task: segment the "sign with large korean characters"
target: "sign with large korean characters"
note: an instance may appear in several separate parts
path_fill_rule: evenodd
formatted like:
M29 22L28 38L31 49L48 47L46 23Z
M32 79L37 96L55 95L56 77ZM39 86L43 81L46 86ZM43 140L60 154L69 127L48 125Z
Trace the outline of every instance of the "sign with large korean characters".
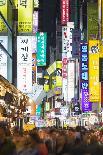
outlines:
M38 32L37 35L37 66L46 66L46 43L47 37L47 33L42 32Z
M33 0L18 0L18 32L23 33L31 33L32 31L32 27L33 23L32 25L33 17Z
M5 52L0 48L0 74L7 79L7 56ZM0 36L0 42L4 47L7 51L8 45L8 36Z
M26 93L31 93L32 91L32 49L31 40L32 40L31 36L18 36L17 39L17 88L23 92Z

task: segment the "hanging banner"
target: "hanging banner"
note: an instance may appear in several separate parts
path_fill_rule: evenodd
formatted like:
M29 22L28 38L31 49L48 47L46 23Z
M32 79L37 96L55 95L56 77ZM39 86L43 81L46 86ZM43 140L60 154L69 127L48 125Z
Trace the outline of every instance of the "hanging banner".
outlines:
M62 87L62 61L56 61L56 87Z
M69 103L73 97L74 98L75 93L74 95L75 81L75 61L73 60L68 60L68 68L67 66L68 70L67 68L68 74L68 78L67 82L68 81L67 85L67 89L68 97L67 95L68 98Z
M89 90L88 79L89 81L88 72L89 69L88 64L88 47L87 43L81 43L80 46L80 76L81 74L80 78L80 82L81 94L82 95L81 98L82 111L85 112L91 111L93 109L91 109L92 107L90 102L89 101Z
M37 53L37 36L35 35L36 36L31 36L32 42L32 53L35 54Z
M66 53L67 51L67 26L63 26L62 29L62 53Z
M33 16L33 0L18 0L18 32L21 33L31 33L32 31L32 27L33 23L32 25L33 18L32 20Z
M103 58L99 58L99 81L102 82L103 82Z
M38 32L37 35L37 66L46 66L46 47L47 37L47 33L42 32Z
M7 19L7 0L1 0L0 3L0 11L5 19L6 21ZM0 32L5 33L3 32L7 32L7 28L6 25L2 19L1 17L0 20Z
M81 39L81 30L79 29L73 29L72 34L72 57L74 58L78 58L79 56L79 51Z
M67 53L62 53L62 96L64 97L64 101L67 101L67 74L68 76L67 71L67 63L68 65Z
M74 27L74 22L68 22L67 25L67 58L72 58L72 34Z
M49 91L49 83L50 85L49 79L49 75L45 76L44 77L44 91L47 92Z
M98 1L89 1L87 7L87 13L88 23L87 21L88 25L88 27L87 25L88 29L88 39L96 39L98 36Z
M100 92L99 77L99 56L100 48L100 44L99 40L89 40L89 98L90 102L99 102L100 100Z
M5 78L7 79L7 55L0 47L0 75L1 75ZM8 37L6 36L0 36L0 42L4 47L7 51L8 49Z
M70 7L69 9L70 5L69 7L70 3L69 5L70 1L71 0L61 0L61 23L62 25L66 25L70 18Z
M103 82L101 82L101 106L103 109Z
M38 30L38 11L34 11L33 16L33 33L35 34Z
M32 50L31 41L31 37L27 36L18 36L17 39L17 88L23 92L26 93L32 93Z
M32 84L36 83L36 54L33 53L32 56Z

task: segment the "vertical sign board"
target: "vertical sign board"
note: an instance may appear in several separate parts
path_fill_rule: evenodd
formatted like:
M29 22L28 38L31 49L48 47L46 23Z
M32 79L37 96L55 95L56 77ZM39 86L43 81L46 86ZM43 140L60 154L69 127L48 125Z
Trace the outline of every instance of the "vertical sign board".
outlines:
M32 84L36 83L36 54L34 53L32 53Z
M1 75L5 78L7 79L7 56L5 52L0 48L0 75ZM8 48L8 37L6 36L0 36L0 42L4 47L7 51Z
M56 61L56 87L62 87L62 61Z
M63 26L62 29L62 82L63 80L62 87L62 94L64 98L64 101L67 101L67 26Z
M102 9L101 13L102 11L101 16L101 23L102 21L101 27L102 31L101 29L102 35L102 40L103 38L103 0L100 1L102 1L101 4L101 9Z
M89 40L89 98L90 102L99 102L100 100L100 92L99 77L99 58L100 44L99 40Z
M70 3L69 1L71 0L61 0L61 23L62 25L66 25L70 18L70 11L69 4L70 6L69 2Z
M32 31L32 23L33 19L32 21L33 15L32 16L33 12L33 0L18 0L18 32L21 33L31 33Z
M68 22L67 25L67 58L72 58L72 34L74 27L74 22Z
M31 36L32 42L32 46L31 44L32 48L32 84L36 83L36 60L37 46L37 39L36 34L35 36Z
M23 92L26 93L32 93L32 50L31 41L31 37L27 36L18 36L17 39L17 88Z
M37 34L37 66L46 66L46 45L47 37L47 33L39 32Z
M68 98L69 103L73 97L74 99L74 94L75 96L74 91L74 89L75 85L74 87L75 83L75 61L73 60L68 60L68 69L67 67L68 75L67 79L68 77L67 82L68 80L67 85L67 89L68 97L67 95Z
M81 104L82 110L83 112L87 112L92 110L91 103L89 101L89 90L88 79L89 81L88 76L88 69L89 71L88 62L88 47L87 43L81 43L80 46L80 53L81 51L80 58L80 76L81 74L80 78L80 82L81 96L82 94L81 99Z
M35 34L38 30L38 11L34 11L33 16L33 33Z
M103 58L99 58L99 81L102 82L103 82Z
M62 29L62 53L66 53L67 51L67 26L63 26Z
M88 39L91 39L95 38L96 39L98 35L98 1L90 1L89 3L88 1L87 11L88 25Z
M0 11L6 20L7 20L7 0L1 0L0 3ZM7 28L3 20L0 18L0 32L7 32Z
M45 76L44 77L44 91L47 92L49 91L49 83L50 85L49 76L47 75Z
M72 34L72 57L74 58L78 58L79 57L79 53L80 51L79 50L81 38L81 30L79 29L73 29Z

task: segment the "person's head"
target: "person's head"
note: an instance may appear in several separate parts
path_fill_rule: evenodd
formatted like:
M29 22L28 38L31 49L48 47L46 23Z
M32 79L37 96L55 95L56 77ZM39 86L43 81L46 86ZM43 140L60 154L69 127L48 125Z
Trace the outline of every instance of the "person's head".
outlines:
M32 145L30 146L34 146L40 143L40 138L37 132L31 132L29 135L29 143Z

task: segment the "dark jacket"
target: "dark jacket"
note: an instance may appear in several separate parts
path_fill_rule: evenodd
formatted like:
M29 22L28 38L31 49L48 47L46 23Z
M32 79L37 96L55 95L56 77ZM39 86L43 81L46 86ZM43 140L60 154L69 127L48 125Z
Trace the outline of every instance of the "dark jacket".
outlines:
M7 139L2 143L0 143L0 155L16 155L16 147L12 141L8 139Z

